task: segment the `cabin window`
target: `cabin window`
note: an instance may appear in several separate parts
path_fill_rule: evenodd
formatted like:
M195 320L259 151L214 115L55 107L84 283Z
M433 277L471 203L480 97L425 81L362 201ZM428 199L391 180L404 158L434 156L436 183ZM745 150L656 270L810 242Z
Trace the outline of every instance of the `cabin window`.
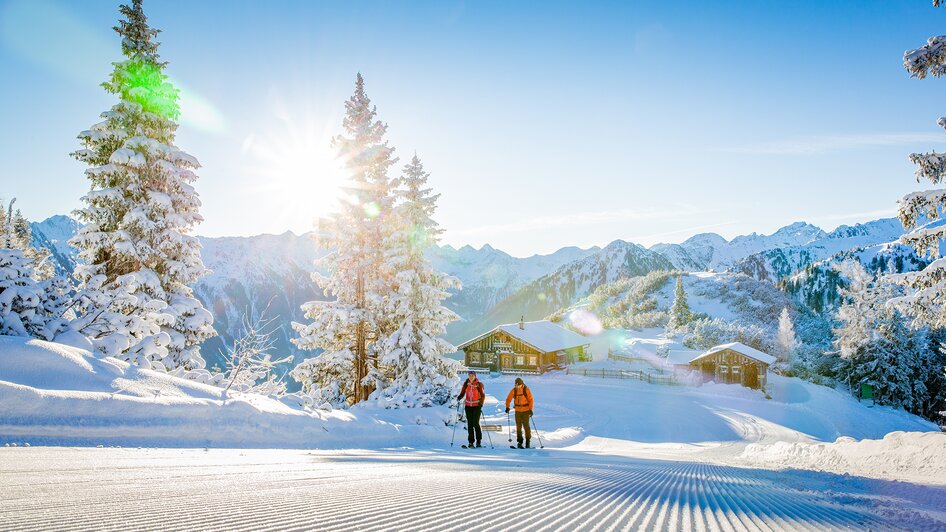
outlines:
M729 370L729 367L726 365L720 365L719 368L719 372L722 374L728 374Z
M471 363L480 363L481 359L480 354L478 353L470 353L469 358Z
M537 364L537 357L535 356L529 356L529 365L536 366Z
M525 357L521 355L516 355L515 358L515 365L524 365L524 361Z

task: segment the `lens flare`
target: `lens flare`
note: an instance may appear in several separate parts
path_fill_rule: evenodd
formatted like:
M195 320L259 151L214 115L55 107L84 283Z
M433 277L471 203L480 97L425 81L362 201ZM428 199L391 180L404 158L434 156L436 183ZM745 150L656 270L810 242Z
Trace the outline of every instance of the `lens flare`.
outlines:
M428 231L422 226L416 225L412 225L409 231L409 240L412 247L418 250L423 250L427 248L431 242L431 239Z
M380 208L377 203L373 202L369 202L363 206L365 213L368 218L375 218L380 215Z
M577 309L570 313L568 319L570 324L577 330L583 334L592 336L599 334L603 331L603 325L596 315L584 309Z

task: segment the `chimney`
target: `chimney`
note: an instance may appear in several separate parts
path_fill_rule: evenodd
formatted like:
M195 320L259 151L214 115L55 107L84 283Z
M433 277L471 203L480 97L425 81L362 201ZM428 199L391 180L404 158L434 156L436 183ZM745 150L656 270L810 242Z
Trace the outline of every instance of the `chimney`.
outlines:
M521 316L519 324L519 328L520 330L524 330L524 316Z

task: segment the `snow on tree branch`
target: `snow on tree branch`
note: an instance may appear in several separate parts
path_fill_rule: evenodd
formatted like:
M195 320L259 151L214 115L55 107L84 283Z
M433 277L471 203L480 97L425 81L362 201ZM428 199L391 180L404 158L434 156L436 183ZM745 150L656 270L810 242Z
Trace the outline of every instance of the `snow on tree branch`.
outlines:
M903 57L904 68L911 74L911 77L922 79L929 75L939 77L946 73L946 36L935 36L929 38L926 44L917 49L905 51Z
M276 375L275 371L279 365L293 361L291 356L273 358L270 352L275 344L273 324L273 319L265 316L269 306L269 303L256 319L251 319L248 313L244 313L242 320L242 330L228 350L228 367L225 380L227 384L225 391L229 391L232 387L236 391L256 393L269 396L280 396L286 393L285 375Z

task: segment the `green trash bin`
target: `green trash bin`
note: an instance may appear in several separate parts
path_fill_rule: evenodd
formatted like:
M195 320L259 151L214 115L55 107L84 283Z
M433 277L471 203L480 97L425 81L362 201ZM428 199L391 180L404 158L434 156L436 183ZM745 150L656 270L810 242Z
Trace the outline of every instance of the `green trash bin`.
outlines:
M860 400L869 400L873 403L873 385L861 383L860 388Z

